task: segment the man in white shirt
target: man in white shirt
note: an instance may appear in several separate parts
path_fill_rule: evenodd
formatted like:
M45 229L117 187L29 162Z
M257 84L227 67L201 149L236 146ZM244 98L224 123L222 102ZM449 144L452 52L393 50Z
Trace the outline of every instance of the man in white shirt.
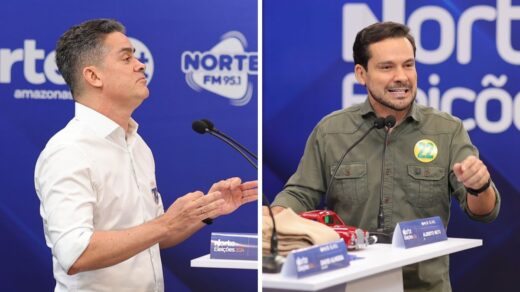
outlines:
M146 66L133 56L134 48L125 34L125 29L117 20L99 19L85 22L68 30L59 40L56 51L56 59L58 67L74 96L76 114L66 127L52 137L38 159L35 171L35 188L41 203L40 208L47 245L52 249L54 275L57 283L54 291L164 291L164 286L159 249L173 246L181 242L215 218L232 212L243 204L257 199L257 181L242 183L239 178L232 178L215 183L206 195L199 191L189 193L179 198L164 212L163 205L155 180L155 166L152 152L137 132L138 124L131 118L131 114L149 95L144 70Z

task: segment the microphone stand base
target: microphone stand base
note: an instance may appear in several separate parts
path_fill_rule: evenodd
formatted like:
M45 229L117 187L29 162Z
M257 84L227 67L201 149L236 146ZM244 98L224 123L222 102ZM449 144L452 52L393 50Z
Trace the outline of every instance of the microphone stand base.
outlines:
M371 233L371 235L375 235L377 238L377 243L390 244L392 243L393 232L388 233L384 232L384 230L378 228L376 232Z
M262 259L262 272L265 273L279 273L283 264L283 261L280 256L271 254L272 255L263 256Z

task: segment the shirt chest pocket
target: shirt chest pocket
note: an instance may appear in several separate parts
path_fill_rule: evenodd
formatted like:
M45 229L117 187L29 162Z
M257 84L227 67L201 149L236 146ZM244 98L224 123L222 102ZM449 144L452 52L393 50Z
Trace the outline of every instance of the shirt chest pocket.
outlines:
M354 204L358 204L366 201L368 192L367 171L367 165L363 162L355 163L341 164L335 176L330 193L331 199L336 200L342 203ZM331 177L335 169L336 165L330 167Z
M428 166L408 165L407 169L408 173L407 193L406 194L407 200L416 207L421 208L429 208L434 207L438 208L440 203L449 201L449 194L446 176L446 171L443 167Z

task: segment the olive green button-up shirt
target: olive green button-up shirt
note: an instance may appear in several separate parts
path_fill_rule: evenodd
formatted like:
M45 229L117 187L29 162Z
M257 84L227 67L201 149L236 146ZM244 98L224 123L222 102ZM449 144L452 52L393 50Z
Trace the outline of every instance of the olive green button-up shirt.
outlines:
M349 152L339 168L326 198L323 198L334 170L343 153L367 132L374 123L376 116L367 98L367 102L334 112L322 119L308 138L304 154L296 171L287 182L282 192L278 194L272 205L292 208L296 212L312 210L318 207L322 199L324 199L329 209L333 210L348 224L372 231L376 230L382 187L384 230L390 234L398 222L436 216L440 216L446 228L449 220L451 196L455 197L464 211L473 219L489 223L497 217L500 205L500 196L493 183L497 197L497 202L492 212L484 216L478 216L471 213L467 205L465 188L462 183L458 182L452 170L455 163L460 162L470 155L478 156L478 151L472 144L469 137L460 120L448 114L414 103L407 117L390 132L384 157L383 152L385 129L373 129L368 136ZM450 291L448 264L448 257L444 256L404 268L404 285L407 290L424 289L439 291ZM380 169L384 159L384 170Z

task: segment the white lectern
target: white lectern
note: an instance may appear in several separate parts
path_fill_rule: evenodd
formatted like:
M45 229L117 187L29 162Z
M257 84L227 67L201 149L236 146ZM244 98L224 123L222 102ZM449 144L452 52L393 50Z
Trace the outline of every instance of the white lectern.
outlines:
M402 267L411 264L464 250L477 247L482 245L482 240L472 239L449 238L445 241L407 249L394 248L389 244L375 244L363 250L350 252L361 258L350 262L348 267L300 279L284 277L280 274L263 274L262 279L263 291L285 291L289 290L304 291L323 291L329 292L344 291L351 292L358 291L362 292L375 291L393 292L398 291L403 291Z
M207 255L191 260L191 267L217 268L240 269L258 269L258 261L248 260L237 260L215 259L211 259L209 253Z

